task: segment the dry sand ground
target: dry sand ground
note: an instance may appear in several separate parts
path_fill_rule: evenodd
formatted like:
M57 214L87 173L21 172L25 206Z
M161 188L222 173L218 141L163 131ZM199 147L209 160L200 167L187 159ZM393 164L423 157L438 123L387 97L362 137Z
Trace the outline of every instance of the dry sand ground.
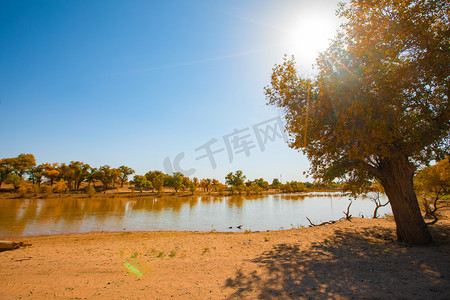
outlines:
M394 242L395 230L393 219L372 220L355 218L352 222L342 221L328 226L280 231L252 233L141 232L93 233L19 238L14 240L32 243L31 247L0 253L0 299L32 298L37 299L89 299L93 298L106 299L132 298L137 299L223 299L227 298L266 299L306 299L310 298L359 299L369 298L390 299L450 299L450 216L448 206L444 212L446 217L430 228L436 241L432 246L410 247Z

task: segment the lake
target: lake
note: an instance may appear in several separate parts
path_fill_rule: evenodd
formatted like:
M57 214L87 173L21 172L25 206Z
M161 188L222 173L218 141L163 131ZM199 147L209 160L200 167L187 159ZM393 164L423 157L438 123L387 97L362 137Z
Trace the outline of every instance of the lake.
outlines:
M338 193L315 193L311 194L291 194L248 196L221 196L155 197L79 199L66 198L56 199L0 199L0 237L43 235L100 231L209 231L214 230L224 232L245 230L260 231L296 228L309 225L306 216L314 223L338 219L343 217L349 203L349 197ZM356 217L372 217L375 205L370 199L358 197L353 202L349 212ZM378 210L380 215L392 213L389 205ZM382 195L382 202L386 203L386 198ZM242 225L241 230L235 227Z

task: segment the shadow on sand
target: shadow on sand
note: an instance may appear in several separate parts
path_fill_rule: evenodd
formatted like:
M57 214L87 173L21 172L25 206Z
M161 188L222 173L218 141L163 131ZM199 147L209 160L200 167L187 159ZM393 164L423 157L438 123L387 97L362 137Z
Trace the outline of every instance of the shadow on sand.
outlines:
M333 237L306 247L301 247L301 242L297 244L277 244L271 250L252 260L238 271L234 277L227 280L226 286L232 289L233 293L230 298L275 299L309 299L313 298L346 299L450 299L450 227L436 225L431 229L436 242L432 246L412 247L402 245L394 241L394 231L380 227L365 228L362 232L335 230Z

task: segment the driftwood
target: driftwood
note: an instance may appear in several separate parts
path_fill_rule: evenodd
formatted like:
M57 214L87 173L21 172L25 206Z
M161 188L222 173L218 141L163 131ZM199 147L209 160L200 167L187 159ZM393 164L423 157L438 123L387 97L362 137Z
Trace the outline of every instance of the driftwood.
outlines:
M332 224L337 222L338 221L334 220L323 222L319 224L313 224L309 218L307 217L306 217L310 224L310 227L312 227L326 225Z
M378 212L377 214L378 209L385 206L391 202L389 200L384 204L381 203L380 196L380 195L379 191L375 197L370 197L370 199L374 202L376 206L374 212L372 219L378 218Z
M432 210L431 208L427 201L425 199L424 207L425 205L425 212L426 212L425 216L428 217L433 217L434 219L433 221L425 223L428 225L433 225L439 220L437 216L436 215L438 208L437 204L439 199L439 195L436 195L433 205L434 206Z
M23 242L2 241L1 241L0 242L0 251L4 251L17 249L18 248L27 246L31 246L31 244L27 244Z
M351 199L350 202L347 208L347 211L342 213L346 214L345 215L345 220L346 219L349 221L351 221L352 214L351 216L349 210L350 210L350 206L351 206L353 202ZM341 218L341 220L344 219L344 218Z
M347 219L345 220L351 221L352 214L351 216L349 211L352 201L348 205L346 213L344 210L345 217L343 217L338 220L332 220L320 223L321 224L316 224L312 223L310 219L307 217L305 218L309 221L310 225L309 227L313 227L327 225L333 224L339 221Z

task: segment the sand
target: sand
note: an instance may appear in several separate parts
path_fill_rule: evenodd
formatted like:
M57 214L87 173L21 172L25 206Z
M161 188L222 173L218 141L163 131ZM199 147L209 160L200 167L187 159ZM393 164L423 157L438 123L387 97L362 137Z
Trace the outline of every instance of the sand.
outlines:
M32 246L10 251L0 252L0 299L17 299L21 298L42 299L121 299L125 298L142 299L301 299L322 298L345 299L450 299L450 228L449 209L443 210L444 218L430 228L435 240L434 245L414 247L403 245L395 241L395 225L392 219L365 219L353 218L352 222L340 221L331 225L309 228L255 233L177 232L108 232L16 238L11 240L31 243Z

